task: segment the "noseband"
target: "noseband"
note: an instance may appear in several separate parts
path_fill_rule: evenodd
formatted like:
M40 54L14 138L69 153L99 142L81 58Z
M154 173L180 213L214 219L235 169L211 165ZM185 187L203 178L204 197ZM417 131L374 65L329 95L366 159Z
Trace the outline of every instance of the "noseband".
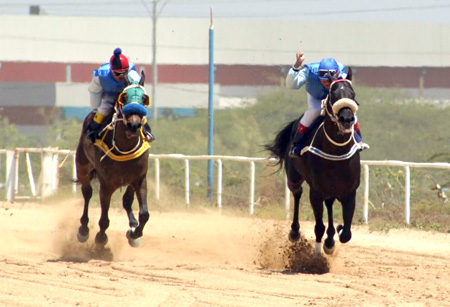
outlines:
M347 107L355 114L357 113L358 107L357 103L353 99L347 98L342 98L338 100L333 104L331 104L330 93L326 98L322 100L322 104L321 108L322 108L321 114L323 115L326 113L334 123L338 124L339 120L337 115L342 108ZM330 90L335 83L344 82L348 82L351 86L351 81L346 79L339 79L332 82L330 86ZM332 112L329 111L328 106L331 108Z

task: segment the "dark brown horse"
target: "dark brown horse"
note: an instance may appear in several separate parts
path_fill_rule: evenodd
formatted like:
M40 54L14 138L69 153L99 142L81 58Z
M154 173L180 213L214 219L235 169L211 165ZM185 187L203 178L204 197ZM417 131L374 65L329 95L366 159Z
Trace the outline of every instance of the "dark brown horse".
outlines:
M337 229L341 243L346 243L352 238L351 226L355 208L355 201L356 191L360 183L360 146L355 140L353 127L356 120L357 103L351 81L351 70L349 69L348 79L332 80L330 92L323 105L324 118L322 123L308 135L305 143L311 145L305 147L299 157L290 158L288 152L296 130L299 120L292 121L279 132L272 144L266 145L272 156L276 158L280 167L284 165L288 181L288 186L294 197L294 212L289 239L294 242L300 240L299 209L299 204L302 193L302 184L305 180L310 188L309 199L314 212L315 220L316 252L320 254L322 238L325 232L325 226L323 222L323 205L324 201L328 214L328 222L327 237L322 248L330 255L334 250L335 245L334 236L336 231L333 222L333 204L336 199L341 202L343 210L343 226L339 225Z
M88 212L89 202L93 193L91 182L92 178L98 178L101 209L101 216L99 222L100 229L95 238L95 242L102 246L107 243L108 238L105 232L109 225L108 213L113 192L122 187L127 187L123 197L123 207L127 213L130 228L126 233L130 246L139 246L144 227L149 218L149 214L147 206L147 183L146 179L148 164L148 150L150 146L146 141L142 133L143 119L147 112L146 108L150 102L143 87L145 76L142 72L140 84L129 84L120 95L112 118L94 144L86 137L87 131L87 126L95 113L89 114L84 121L82 131L76 153L76 167L78 180L81 185L82 194L84 199L84 208L78 233L78 241L83 242L87 241L89 234L88 221L89 223ZM139 223L135 218L132 208L135 193L139 203Z

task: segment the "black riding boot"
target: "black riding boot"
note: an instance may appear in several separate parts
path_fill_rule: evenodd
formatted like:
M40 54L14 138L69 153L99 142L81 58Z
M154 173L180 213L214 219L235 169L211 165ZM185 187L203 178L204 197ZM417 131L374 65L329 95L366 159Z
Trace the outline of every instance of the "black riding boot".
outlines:
M95 143L96 138L97 138L100 131L101 125L93 120L89 123L88 130L88 132L86 136L92 143Z
M295 157L299 157L301 149L303 149L304 145L304 139L305 133L306 131L302 133L299 133L297 130L296 132L290 148L289 153L289 157L293 158Z
M148 122L144 124L143 129L146 141L149 143L155 140L155 138L151 131L151 129L148 123Z

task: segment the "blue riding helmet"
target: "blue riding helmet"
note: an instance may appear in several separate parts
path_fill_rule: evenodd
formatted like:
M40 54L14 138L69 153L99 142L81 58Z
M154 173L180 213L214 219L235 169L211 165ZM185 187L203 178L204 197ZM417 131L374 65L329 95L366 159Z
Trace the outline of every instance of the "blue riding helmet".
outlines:
M325 58L323 59L322 59L319 65L319 68L318 75L321 80L328 80L328 73L330 73L333 75L337 73L339 73L339 66L335 59L331 58Z

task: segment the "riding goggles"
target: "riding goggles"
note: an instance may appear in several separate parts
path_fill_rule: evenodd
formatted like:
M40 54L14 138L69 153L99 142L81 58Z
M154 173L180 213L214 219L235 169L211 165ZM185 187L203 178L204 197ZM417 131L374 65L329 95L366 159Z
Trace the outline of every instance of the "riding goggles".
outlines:
M119 72L113 71L114 75L118 77L118 76L127 74L127 71L121 72Z
M333 78L338 72L339 71L333 70L319 70L318 73L319 78L323 80L327 80L329 76L330 77Z

